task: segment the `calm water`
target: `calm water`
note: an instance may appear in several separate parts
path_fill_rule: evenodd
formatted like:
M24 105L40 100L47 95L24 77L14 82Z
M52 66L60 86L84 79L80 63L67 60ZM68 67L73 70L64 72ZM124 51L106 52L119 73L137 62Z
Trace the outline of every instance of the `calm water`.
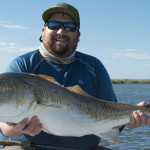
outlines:
M120 135L120 143L118 144L113 144L107 141L103 140L102 139L101 145L112 149L113 150L150 150L150 125L146 125L144 126L139 128L133 129L129 129L125 128ZM144 101L150 103L150 84L115 84L114 87L115 92L119 102L124 103L133 104L135 105L142 101Z

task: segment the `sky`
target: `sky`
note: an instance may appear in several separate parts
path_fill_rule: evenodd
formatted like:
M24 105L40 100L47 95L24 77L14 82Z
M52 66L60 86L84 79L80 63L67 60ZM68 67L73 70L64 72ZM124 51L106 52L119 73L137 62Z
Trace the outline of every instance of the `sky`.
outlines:
M80 41L77 48L78 51L97 57L103 63L112 79L150 79L150 10L150 0L62 0L64 1L56 0L0 0L0 73L3 73L8 64L16 57L33 50L37 49L40 45L39 38L41 34L41 29L43 25L42 14L44 11L53 5L60 2L66 2L76 7L80 14L81 27L80 30L81 34Z

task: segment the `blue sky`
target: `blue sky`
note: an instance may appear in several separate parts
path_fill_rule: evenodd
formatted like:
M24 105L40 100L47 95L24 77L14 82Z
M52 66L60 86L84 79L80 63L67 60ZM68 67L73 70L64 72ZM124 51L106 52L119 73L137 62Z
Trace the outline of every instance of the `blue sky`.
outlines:
M62 2L67 2L73 5L78 9L80 13L81 23L81 35L79 44L77 50L94 56L100 59L105 66L111 78L123 78L146 79L150 79L150 21L149 17L150 13L150 0L64 0ZM41 30L43 23L41 16L42 12L46 9L55 4L62 1L58 0L25 0L27 1L19 0L0 0L0 73L2 73L11 60L20 55L27 52L32 50L37 49L40 44L38 39L41 34Z

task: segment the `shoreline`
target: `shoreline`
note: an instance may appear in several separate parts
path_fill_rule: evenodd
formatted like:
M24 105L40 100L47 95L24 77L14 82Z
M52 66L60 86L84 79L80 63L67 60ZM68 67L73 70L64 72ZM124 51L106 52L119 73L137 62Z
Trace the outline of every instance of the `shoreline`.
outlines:
M150 84L150 79L111 79L112 83L115 84Z

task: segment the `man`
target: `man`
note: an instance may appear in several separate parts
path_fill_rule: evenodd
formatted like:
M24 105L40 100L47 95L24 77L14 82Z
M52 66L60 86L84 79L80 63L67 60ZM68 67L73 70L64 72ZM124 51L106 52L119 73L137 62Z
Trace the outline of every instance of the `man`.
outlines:
M58 82L66 87L75 85L79 85L82 89L92 96L109 101L117 102L112 86L111 81L107 72L102 64L99 60L94 57L75 51L80 37L80 21L79 14L76 8L66 3L60 3L46 10L43 14L44 26L42 29L42 35L41 39L42 43L38 50L33 51L16 58L7 68L6 72L23 72L37 74L43 74L54 77L56 80ZM94 135L86 135L82 137L66 137L56 136L49 133L49 134L42 131L42 125L36 116L35 116L29 121L27 117L17 124L7 123L0 123L1 130L3 135L7 137L18 137L22 136L26 140L39 145L39 144L53 146L57 149L56 147L66 148L81 149L93 149L100 143L100 138ZM130 122L128 125L131 128L138 127L147 123L150 123L150 119L141 112L134 112ZM142 106L147 105L144 103L139 104ZM44 150L47 148L39 148ZM12 147L7 148L11 149Z

